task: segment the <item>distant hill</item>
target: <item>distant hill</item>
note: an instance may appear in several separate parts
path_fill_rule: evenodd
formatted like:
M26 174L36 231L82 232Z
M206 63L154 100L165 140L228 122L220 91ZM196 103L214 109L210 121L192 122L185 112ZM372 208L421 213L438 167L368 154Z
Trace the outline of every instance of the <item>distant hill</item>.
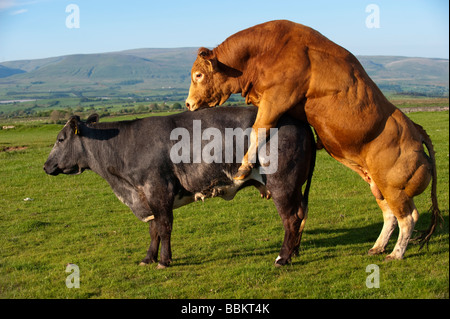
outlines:
M391 91L401 93L413 92L419 94L426 94L442 96L448 96L449 92L449 59L443 59L422 58L414 57L388 56L359 56L357 57L369 75L380 88L384 91Z
M12 68L1 65L0 66L0 78L7 77L11 76L15 74L25 73L27 71L25 71L21 69Z
M164 88L175 88L187 90L190 83L190 71L196 55L197 48L150 49L145 48L117 52L94 54L77 54L43 59L12 61L0 63L0 96L21 97L36 95L42 93L75 92L75 94L83 94L87 92L91 95L121 95L129 93L144 95L150 90L156 90ZM393 56L357 56L368 73L384 92L411 93L426 95L449 96L449 59L412 58Z

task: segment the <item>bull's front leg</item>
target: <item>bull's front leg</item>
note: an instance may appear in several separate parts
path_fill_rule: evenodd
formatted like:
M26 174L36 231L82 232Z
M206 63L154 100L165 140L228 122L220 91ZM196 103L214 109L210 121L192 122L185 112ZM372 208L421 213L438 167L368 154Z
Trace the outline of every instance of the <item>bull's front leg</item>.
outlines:
M233 178L235 180L240 180L244 179L249 176L256 162L258 149L260 143L265 143L266 139L270 132L270 128L274 128L276 125L278 120L283 113L279 112L276 108L271 108L269 103L261 103L257 115L250 137L250 144L249 148L242 161L238 171ZM263 133L261 135L261 128Z
M257 131L255 128L253 128L250 137L250 144L249 148L247 152L244 156L238 171L233 178L235 180L240 180L244 179L249 176L256 162L258 144Z

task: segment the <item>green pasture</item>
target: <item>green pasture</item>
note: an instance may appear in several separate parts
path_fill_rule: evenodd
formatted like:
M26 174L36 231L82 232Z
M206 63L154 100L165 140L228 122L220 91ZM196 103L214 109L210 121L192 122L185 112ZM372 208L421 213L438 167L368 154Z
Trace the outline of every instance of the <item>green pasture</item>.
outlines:
M298 258L294 257L291 264L281 268L273 267L284 236L281 222L272 201L260 199L258 190L251 188L245 189L229 202L216 198L198 202L175 210L172 240L173 264L167 269L157 270L156 265L138 266L149 245L148 225L140 221L115 196L107 183L90 170L78 176L47 176L42 168L62 125L22 122L13 129L0 131L0 298L284 298L449 298L449 111L443 112L409 113L410 117L425 128L433 140L437 154L438 198L445 225L434 235L427 248L419 250L417 245L409 245L404 260L385 262L383 256L368 256L367 252L373 245L382 227L382 215L366 183L323 151L319 151L310 197L309 215ZM422 214L415 229L426 229L429 223L430 187L416 199L416 205ZM80 272L80 288L66 288L66 277L72 274L65 271L68 264L77 264ZM373 264L379 267L379 288L368 288L366 267ZM397 231L388 245L389 251L394 247Z

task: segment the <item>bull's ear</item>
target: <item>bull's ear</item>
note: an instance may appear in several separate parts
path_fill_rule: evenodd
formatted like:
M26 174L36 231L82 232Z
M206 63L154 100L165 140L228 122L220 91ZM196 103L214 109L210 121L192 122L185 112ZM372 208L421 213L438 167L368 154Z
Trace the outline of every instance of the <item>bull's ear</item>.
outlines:
M198 50L198 56L200 57L209 63L212 69L212 71L219 71L219 64L217 59L213 51L203 47Z
M209 48L201 47L198 51L198 56L206 60L210 60L214 58L214 54L213 51L208 49Z
M73 131L75 135L80 135L79 124L80 126L80 117L78 116L71 116L67 124L65 125L70 125L70 126Z
M99 122L99 115L95 113L93 114L91 114L86 121L86 124L91 124Z

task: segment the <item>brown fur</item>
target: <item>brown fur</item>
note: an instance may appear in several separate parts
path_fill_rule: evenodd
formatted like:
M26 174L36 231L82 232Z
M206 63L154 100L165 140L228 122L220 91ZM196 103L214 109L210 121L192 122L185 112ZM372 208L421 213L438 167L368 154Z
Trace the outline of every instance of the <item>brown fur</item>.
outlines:
M426 132L387 100L353 55L311 28L288 21L283 20L264 23L234 34L213 50L201 48L192 69L192 81L186 105L191 111L206 106L211 107L222 104L234 93L241 93L247 101L259 107L253 129L274 127L282 114L287 113L300 120L306 120L315 130L323 146L330 155L356 172L370 184L372 191L384 213L392 212L398 221L400 229L399 239L389 259L401 259L418 216L412 198L423 192L433 177L432 202L433 222L423 239L428 241L440 216L436 198L436 172L433 146ZM243 160L243 166L248 165L248 157L252 156L251 147ZM430 158L424 153L423 143L429 148ZM374 251L384 251L384 247L375 247ZM252 139L252 143L257 143L257 139Z

